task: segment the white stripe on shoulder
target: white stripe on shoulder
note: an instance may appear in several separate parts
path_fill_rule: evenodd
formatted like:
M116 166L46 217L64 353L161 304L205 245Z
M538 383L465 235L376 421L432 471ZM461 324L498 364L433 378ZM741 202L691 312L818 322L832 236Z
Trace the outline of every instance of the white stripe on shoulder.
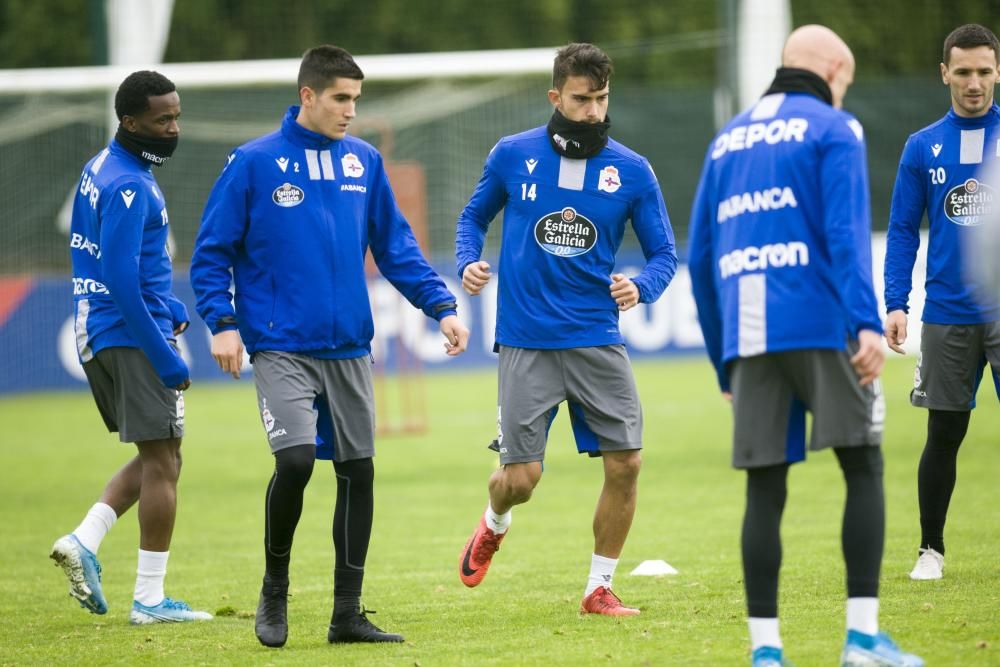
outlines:
M105 148L91 166L91 170L92 174L97 175L104 163L110 152L110 148Z
M751 113L750 120L758 120L773 117L777 112L783 103L786 97L785 93L775 93L762 97L755 105Z

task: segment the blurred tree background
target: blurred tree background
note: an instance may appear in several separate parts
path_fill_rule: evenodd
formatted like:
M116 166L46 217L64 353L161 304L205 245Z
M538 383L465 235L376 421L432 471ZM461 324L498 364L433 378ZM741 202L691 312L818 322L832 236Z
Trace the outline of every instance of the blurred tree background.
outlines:
M717 30L720 0L498 0L474 3L467 0L436 0L432 3L409 0L286 0L279 2L246 2L242 0L176 0L166 62L286 58L299 56L307 44L336 43L356 54L402 53L555 46L570 41L590 41L605 47L614 55L616 48L649 54L648 65L619 73L625 77L652 80L691 80L715 73L712 58L694 58L670 45L673 38L690 41L690 36ZM1000 11L1000 0L839 0L791 0L793 24L823 23L841 34L856 53L860 77L924 73L940 60L940 43L952 28L964 22L989 23ZM0 69L103 64L101 0L5 0L0 6ZM665 50L674 53L668 57L656 57Z

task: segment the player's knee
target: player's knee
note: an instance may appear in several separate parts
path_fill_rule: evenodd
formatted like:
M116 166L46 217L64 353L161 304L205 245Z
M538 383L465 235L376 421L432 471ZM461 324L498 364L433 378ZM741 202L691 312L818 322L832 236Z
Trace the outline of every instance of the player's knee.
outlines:
M960 446L966 435L971 415L971 411L959 411L937 410L928 410L928 437L927 444L928 448L951 450L957 450Z
M840 467L845 475L858 474L870 474L881 477L884 470L884 465L881 447L875 446L861 446L863 447L834 448Z
M303 444L282 449L275 452L275 474L284 479L303 487L307 484L311 476L315 461L315 445L309 444Z
M512 504L519 504L528 501L541 477L541 466L537 463L528 463L524 464L512 464L504 466L491 480L491 493L497 492Z
M641 454L639 450L632 450L625 452L605 453L605 480L616 485L629 487L634 486L638 478L641 468Z
M364 486L372 486L374 479L374 471L373 458L369 458L359 459L341 462L334 462L333 465L339 481L341 478L349 480L351 483Z

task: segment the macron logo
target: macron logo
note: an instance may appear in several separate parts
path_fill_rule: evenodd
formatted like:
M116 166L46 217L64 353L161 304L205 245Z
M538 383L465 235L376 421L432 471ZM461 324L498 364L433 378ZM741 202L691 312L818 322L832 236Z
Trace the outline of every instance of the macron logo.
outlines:
M277 164L283 173L285 173L287 169L288 163L289 161L287 157L280 157L275 159Z
M938 157L943 147L943 145L939 143L931 146L931 149L933 154L935 158Z
M124 201L126 208L130 208L132 203L135 196L135 191L129 190L125 190L120 193Z
M526 166L529 172L529 175L532 174L534 169L538 162L536 159L532 158L525 161Z

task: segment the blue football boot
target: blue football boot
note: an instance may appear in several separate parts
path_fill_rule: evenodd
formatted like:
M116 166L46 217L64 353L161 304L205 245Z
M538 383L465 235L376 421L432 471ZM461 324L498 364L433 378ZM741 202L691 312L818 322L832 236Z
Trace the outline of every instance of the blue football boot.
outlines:
M874 635L869 635L853 630L849 630L841 658L841 667L924 667L924 660L918 656L901 651L887 634L880 632Z
M101 566L95 554L84 547L75 535L69 534L57 539L52 548L50 556L65 573L70 585L69 594L78 600L81 606L96 614L105 614L108 609L101 585Z

